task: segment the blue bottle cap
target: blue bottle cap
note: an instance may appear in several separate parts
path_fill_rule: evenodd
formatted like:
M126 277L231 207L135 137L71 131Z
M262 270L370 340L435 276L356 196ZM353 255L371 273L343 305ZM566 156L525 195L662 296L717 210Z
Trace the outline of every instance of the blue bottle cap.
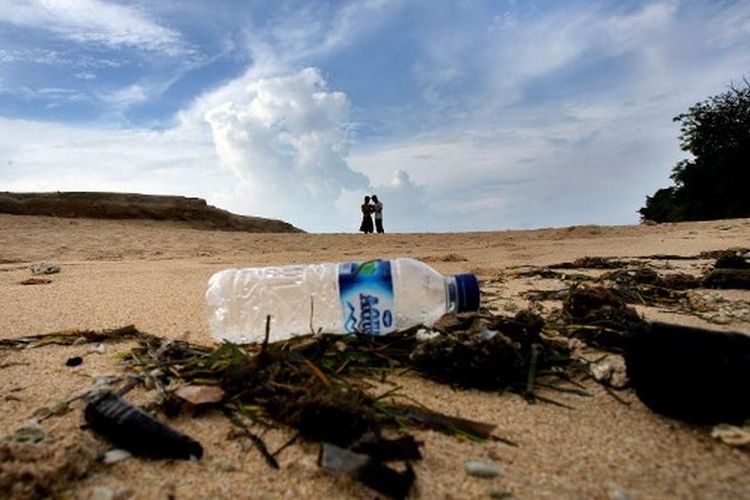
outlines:
M457 301L457 312L463 312L478 311L480 303L480 291L477 277L473 274L468 273L453 275L456 281Z

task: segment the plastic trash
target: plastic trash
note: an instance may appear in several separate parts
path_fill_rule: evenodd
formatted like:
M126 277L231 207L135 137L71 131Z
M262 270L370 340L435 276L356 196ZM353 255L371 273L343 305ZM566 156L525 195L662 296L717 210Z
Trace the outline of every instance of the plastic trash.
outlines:
M84 415L87 422L95 432L106 438L117 447L128 451L136 455L154 458L173 458L186 459L195 458L200 459L203 454L203 449L200 443L158 421L142 410L130 404L119 396L112 393L106 393L87 404Z
M472 274L442 275L425 263L409 258L399 259L257 268L227 269L214 274L209 280L206 295L209 328L215 340L242 343L262 342L265 337L267 315L271 317L270 341L284 340L297 335L321 332L326 333L383 335L420 325L431 326L445 314L478 310L480 294L477 278Z
M709 424L728 423L741 425L750 418L750 353L750 336L742 332L720 331L682 325L653 322L633 331L634 336L626 352L626 365L631 384L640 400L652 410L667 416L697 424Z

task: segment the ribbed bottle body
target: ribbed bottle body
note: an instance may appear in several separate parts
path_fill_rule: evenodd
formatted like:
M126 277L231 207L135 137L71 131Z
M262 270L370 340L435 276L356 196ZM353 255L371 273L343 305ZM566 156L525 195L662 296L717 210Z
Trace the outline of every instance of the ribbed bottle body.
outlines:
M423 324L429 326L450 310L450 280L422 262L407 258L361 263L334 263L223 270L212 276L208 284L206 299L209 327L214 338L239 343L262 342L265 336L266 317L271 316L269 340L276 341L315 332L343 334L357 332L379 335Z

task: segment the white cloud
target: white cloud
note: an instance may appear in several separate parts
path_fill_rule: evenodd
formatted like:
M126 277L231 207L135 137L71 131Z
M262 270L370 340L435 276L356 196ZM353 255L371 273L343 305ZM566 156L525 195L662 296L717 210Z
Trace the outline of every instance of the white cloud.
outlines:
M90 43L114 47L122 46L175 55L184 53L187 49L179 33L167 27L162 26L134 7L107 3L97 0L0 0L0 22L22 27L49 31L66 40L83 43Z
M243 88L234 84L230 95L225 88L218 91L224 101L206 109L205 118L210 125L219 158L243 180L244 190L259 210L271 210L282 215L295 214L309 223L319 222L321 218L331 217L330 210L344 189L353 190L367 187L367 178L351 169L345 160L349 145L349 101L344 93L329 90L319 70L309 67L296 73L247 81ZM204 102L215 102L211 97Z
M102 100L117 107L125 107L145 101L149 98L149 94L145 88L140 84L132 84L122 88L107 92L102 92L98 93L98 97Z
M13 120L0 118L0 184L5 189L16 191L97 190L190 195L208 197L223 184L231 182L231 176L221 177L221 170L215 167L216 163L210 141L182 130L155 132L143 130L116 130L55 124L26 120Z

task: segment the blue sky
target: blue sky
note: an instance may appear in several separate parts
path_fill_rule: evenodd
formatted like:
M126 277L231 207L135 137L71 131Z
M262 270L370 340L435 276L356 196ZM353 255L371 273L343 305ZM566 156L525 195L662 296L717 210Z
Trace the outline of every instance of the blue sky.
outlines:
M671 167L686 155L678 149L678 127L671 119L693 104L750 75L750 2L681 0L642 1L382 0L342 1L209 1L0 0L0 191L121 191L196 196L235 212L283 219L309 231L348 232L358 228L358 206L364 194L376 192L384 203L387 231L466 231L575 225L635 223L645 196L668 184Z

